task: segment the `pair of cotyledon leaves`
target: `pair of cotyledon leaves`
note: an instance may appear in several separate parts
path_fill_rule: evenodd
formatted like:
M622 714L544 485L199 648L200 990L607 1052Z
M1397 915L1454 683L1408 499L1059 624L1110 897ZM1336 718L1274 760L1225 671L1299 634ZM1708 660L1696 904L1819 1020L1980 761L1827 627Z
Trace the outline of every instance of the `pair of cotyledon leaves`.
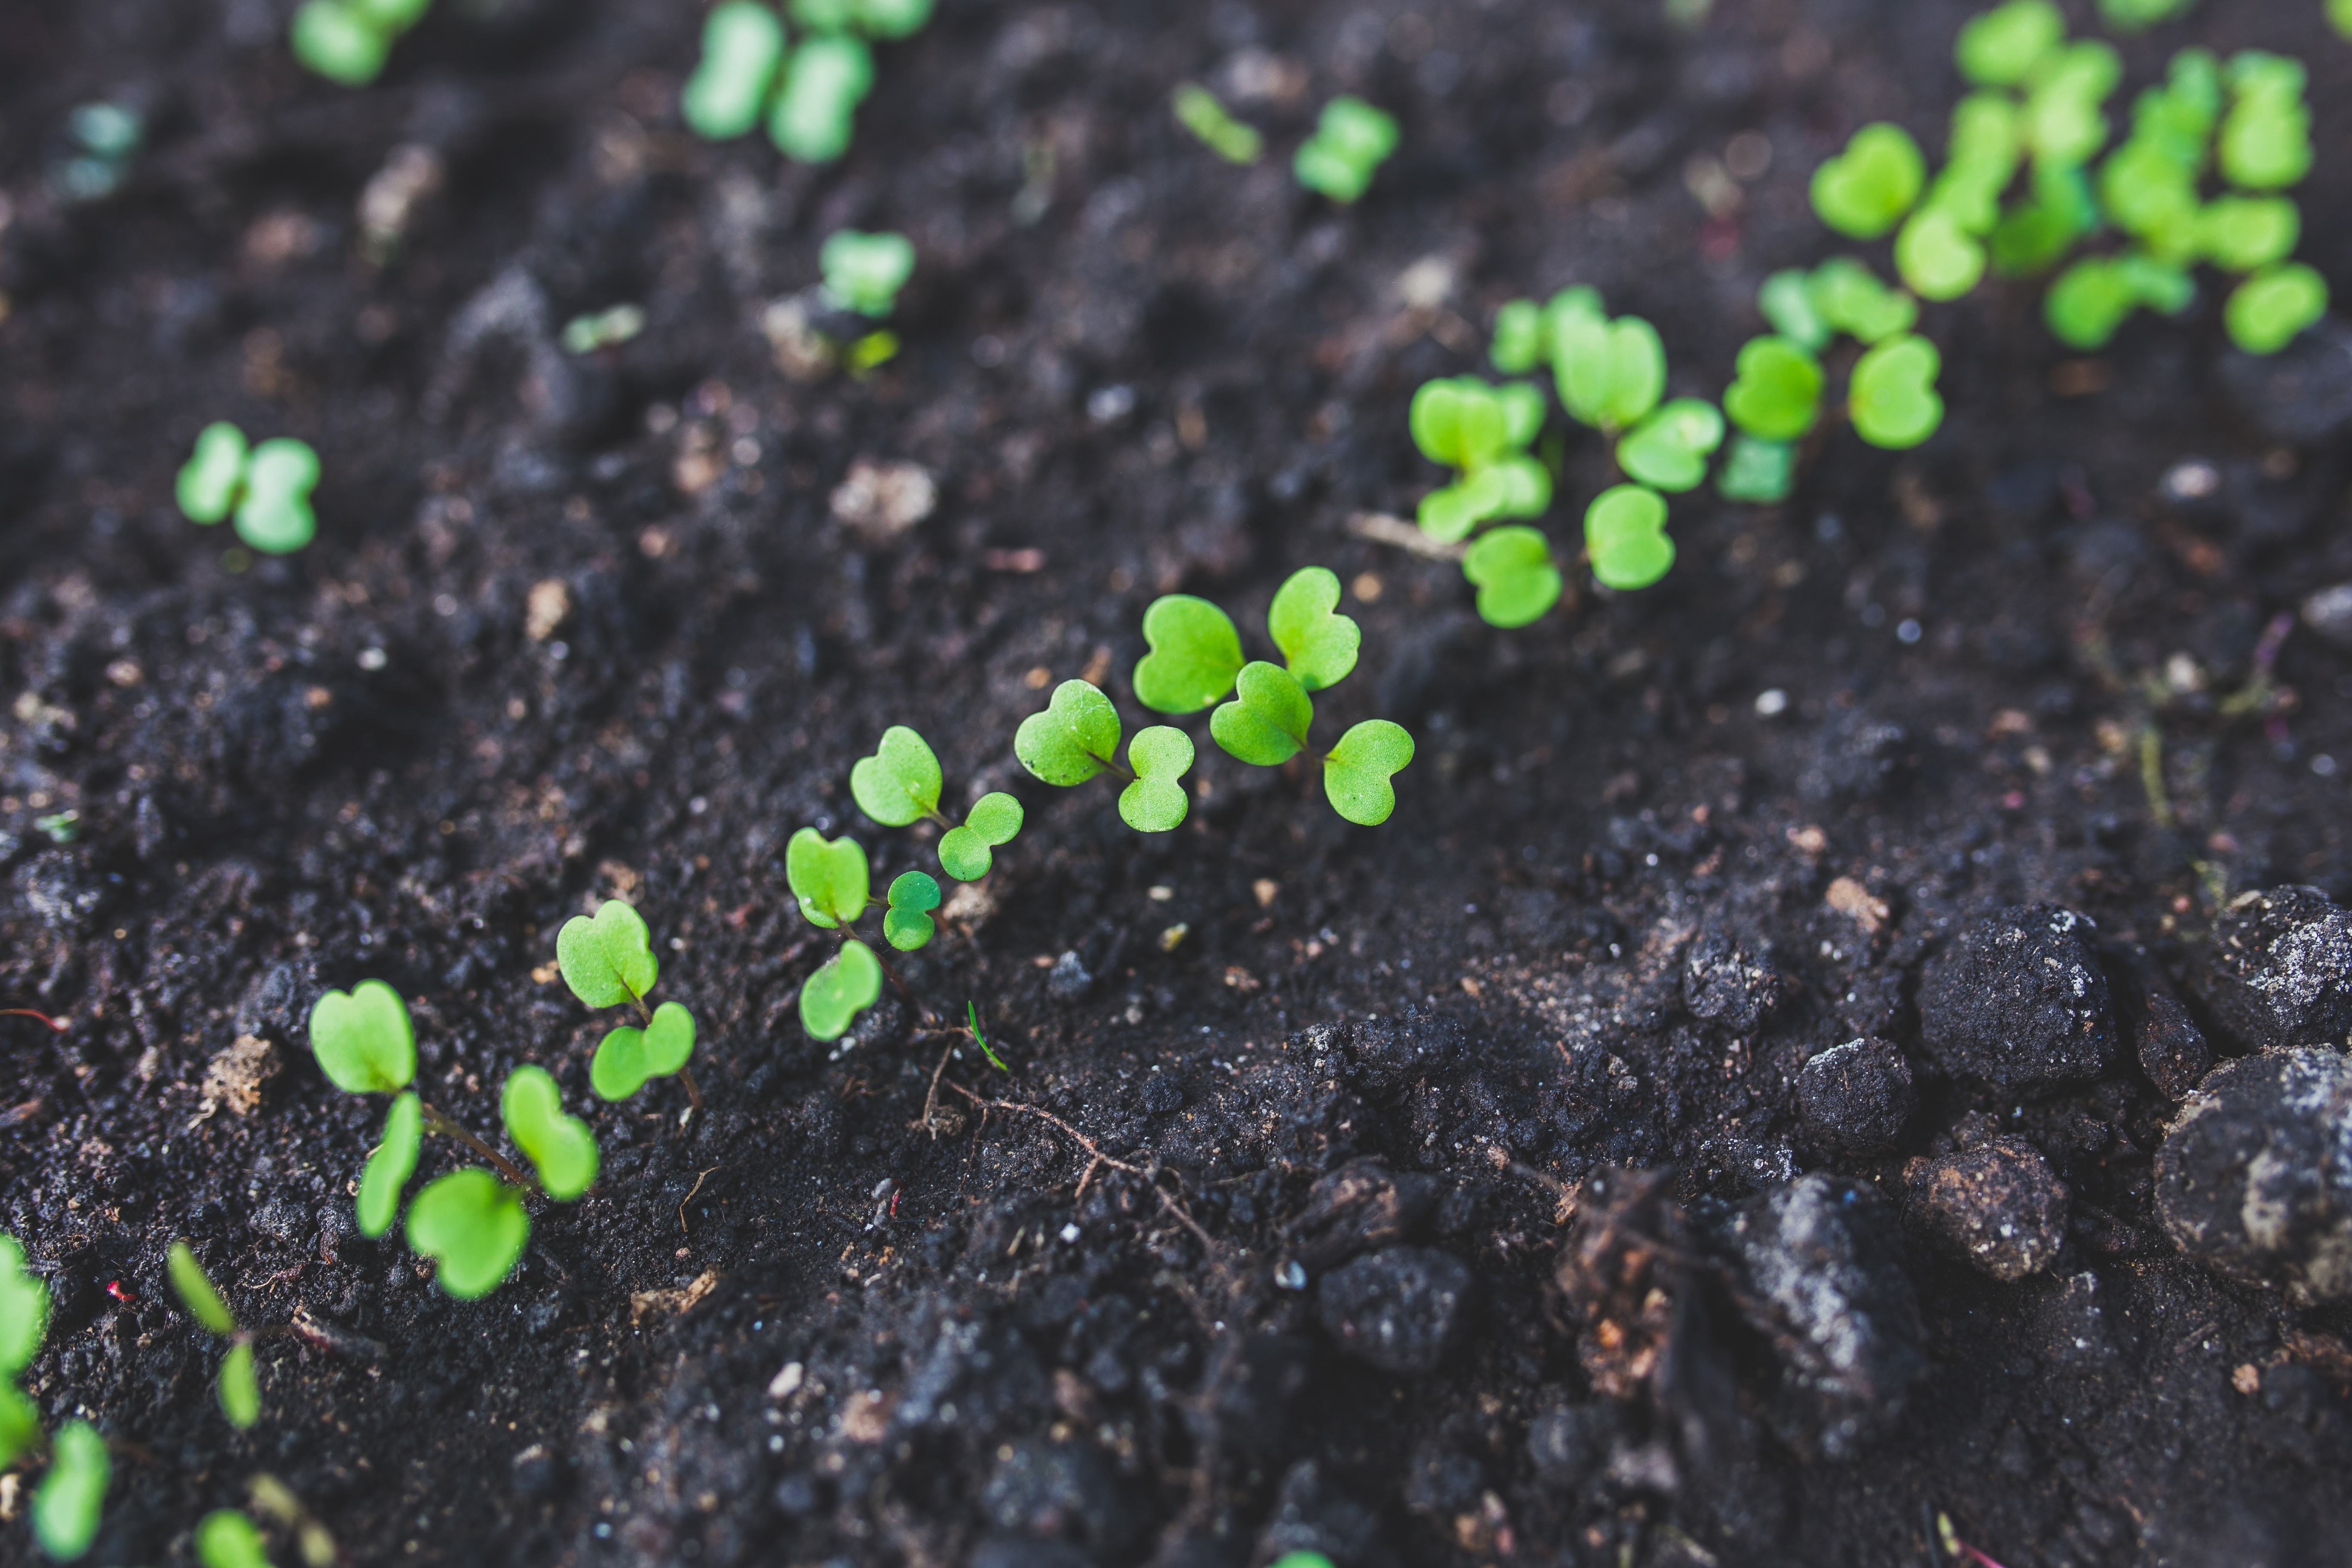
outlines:
M558 932L558 966L571 991L589 1007L641 1006L658 980L658 965L646 921L629 904L607 899L592 916L574 916ZM676 1074L688 1063L697 1037L692 1013L676 1002L664 1002L653 1010L644 1026L617 1026L602 1038L591 1064L591 1087L601 1099L614 1102L631 1097L650 1079Z
M856 762L851 774L851 793L863 812L886 826L906 826L927 817L946 824L939 810L944 775L936 756L919 732L902 725L887 730L875 753ZM1018 799L1002 792L991 792L975 803L963 824L948 826L938 847L942 868L958 880L976 881L992 869L993 849L1010 842L1020 832L1025 817Z
M1541 430L1545 410L1540 391L1526 383L1494 386L1473 375L1433 380L1417 389L1409 410L1409 429L1417 447L1427 458L1459 471L1458 480L1423 498L1418 522L1430 536L1449 542L1467 537L1479 524L1497 517L1539 517L1551 502L1552 482L1549 469L1524 450Z
M233 424L216 421L201 431L192 456L176 475L175 500L185 516L201 524L214 524L229 518L242 542L263 553L285 553L303 548L316 536L316 520L310 498L320 476L320 458L307 443L286 437L269 439L249 448L244 434Z
M45 1282L26 1267L23 1248L15 1237L0 1233L0 1464L10 1463L42 1442L39 1409L16 1382L38 1353L51 1319L51 1299ZM75 1420L66 1423L49 1441L50 1465L32 1500L32 1522L42 1549L54 1559L69 1562L86 1553L96 1535L112 1467L105 1440L88 1421Z
M730 0L714 8L705 21L702 60L681 93L681 115L698 136L721 141L746 134L764 119L772 140L781 152L799 162L829 162L842 155L851 141L855 110L872 88L874 68L871 51L862 39L839 30L823 30L788 52L784 25L769 7L751 0ZM906 6L864 8L903 12Z
M252 1342L243 1335L232 1312L207 1277L185 1240L174 1240L167 1251L167 1270L173 1288L191 1315L210 1333L233 1342L223 1362L217 1379L217 1397L226 1417L239 1430L250 1429L259 1419L260 1398Z
M864 847L847 836L828 842L816 828L803 827L787 847L787 879L805 919L824 929L849 929L870 905L870 869ZM838 952L803 982L799 1000L801 1021L810 1037L827 1041L840 1037L858 1013L878 1001L884 976L880 960L864 942L848 936ZM928 944L937 931L932 913L942 902L937 880L919 871L907 871L895 879L888 889L883 923L885 938L898 950L913 952Z
M363 1169L357 1215L362 1234L373 1238L388 1231L398 1214L399 1199L419 1160L423 1130L423 1103L408 1088L416 1068L414 1033L404 1001L385 983L370 979L347 993L329 991L313 1010L310 1026L313 1050L329 1079L348 1093L394 1092L383 1139ZM529 1238L523 1193L485 1169L467 1168L430 1182L410 1205L406 1230L411 1247L438 1261L440 1285L453 1298L474 1299L496 1288L511 1271ZM556 1082L543 1068L526 1065L510 1074L500 1096L501 1119L510 1138L530 1161L544 1192L562 1202L578 1197L595 1179L599 1156L593 1132L584 1122L562 1111Z

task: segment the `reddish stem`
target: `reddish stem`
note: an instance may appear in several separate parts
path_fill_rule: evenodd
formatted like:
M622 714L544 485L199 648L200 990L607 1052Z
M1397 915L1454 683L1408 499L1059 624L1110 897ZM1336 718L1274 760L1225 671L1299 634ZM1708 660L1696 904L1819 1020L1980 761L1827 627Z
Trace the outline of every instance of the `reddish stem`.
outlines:
M0 1017L19 1016L36 1019L46 1025L54 1031L59 1033L67 1032L68 1026L68 1023L34 1009L23 1008L0 1009Z
M489 1163L499 1173L515 1185L530 1191L536 1184L515 1165L483 1141L435 1107L419 1100L419 1105L428 1130L451 1138L467 1146Z

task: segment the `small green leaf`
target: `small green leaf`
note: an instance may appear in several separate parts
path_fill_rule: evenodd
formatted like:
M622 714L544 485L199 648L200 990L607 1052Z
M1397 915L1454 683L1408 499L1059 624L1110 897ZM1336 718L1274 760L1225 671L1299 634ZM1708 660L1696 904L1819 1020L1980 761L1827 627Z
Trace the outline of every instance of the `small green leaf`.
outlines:
M2113 258L2094 257L2073 263L2053 284L2044 299L2044 318L2053 334L2068 346L2090 353L2105 347L2139 302L2127 272Z
M1263 154L1264 138L1258 131L1233 116L1213 92L1193 82L1181 83L1172 95L1171 107L1177 121L1209 150L1228 162L1243 166L1257 163Z
M1866 265L1849 258L1836 258L1815 269L1811 283L1812 300L1825 321L1868 345L1907 331L1916 321L1917 303L1903 291L1882 283Z
M52 1438L50 1468L35 1492L32 1504L33 1531L45 1553L60 1562L77 1561L89 1551L98 1533L112 1468L105 1439L89 1422L77 1419L66 1423Z
M1725 435L1725 418L1710 403L1684 397L1664 405L1630 431L1617 445L1617 463L1633 479L1664 490L1677 491L1693 489L1705 479L1709 457L1720 446Z
M1190 595L1171 595L1156 599L1144 615L1143 633L1150 650L1138 665L1132 679L1137 700L1158 712L1175 714L1195 712L1227 695L1244 661L1237 631L1224 611L1207 601Z
M521 1191L483 1168L468 1167L438 1177L423 1189L410 1207L405 1229L410 1249L439 1262L438 1281L445 1293L459 1300L476 1300L497 1289L510 1275L529 1241L530 1223Z
M413 1091L396 1096L387 1115L383 1138L365 1162L355 1207L361 1235L373 1240L388 1233L397 1217L402 1195L418 1163L423 1140L421 1101Z
M273 1568L260 1531L247 1515L237 1510L216 1510L205 1516L194 1535L195 1551L201 1568Z
M1897 238L1895 254L1897 268L1911 289L1928 300L1950 300L1969 292L1981 279L1987 267L1986 248L1948 211L1932 206L1921 209L1906 223Z
M1530 300L1514 300L1498 308L1489 359L1498 372L1514 375L1528 374L1546 362L1549 344L1542 307Z
M1724 395L1724 413L1748 435L1775 442L1791 442L1810 432L1818 419L1825 375L1818 361L1797 343L1786 338L1765 336L1749 340L1741 349L1737 361L1738 377Z
M767 124L771 140L785 156L801 163L828 163L839 158L851 142L856 110L872 87L874 67L867 45L854 37L835 34L812 37L793 52L787 61L782 89L775 98Z
M695 134L708 140L730 140L745 134L756 128L783 61L786 39L782 24L767 5L752 0L729 0L711 10L703 26L701 59L680 96L681 116Z
M249 1342L240 1342L231 1347L223 1362L217 1377L216 1393L221 1410L233 1426L241 1431L248 1430L257 1423L260 1413L260 1398L253 1346Z
M393 39L340 0L307 0L295 13L289 39L298 61L313 72L345 87L364 86L382 73Z
M246 466L244 494L235 511L234 527L243 543L258 552L273 554L291 552L310 543L316 534L316 521L310 497L319 479L321 467L315 450L301 441L282 437L264 441L255 447Z
M361 982L351 993L330 991L316 1003L310 1020L310 1042L322 1069L336 1087L348 1093L391 1092L405 1088L415 1074L415 1046L407 1008L396 991L379 979Z
M868 863L861 845L846 837L829 842L814 827L803 827L795 833L787 847L787 880L806 920L822 928L834 929L861 918L870 900Z
M1484 467L1509 449L1510 412L1493 387L1473 376L1434 379L1418 387L1408 408L1408 428L1419 450L1432 461L1468 473Z
M558 931L558 966L571 991L587 1006L603 1007L635 1004L649 994L658 980L658 966L646 922L632 906L616 900L606 900L593 916L572 916Z
M919 733L905 726L892 726L886 731L876 754L860 759L853 767L851 780L852 795L866 815L887 826L904 826L936 813L943 782L940 766L934 753Z
M1239 760L1256 766L1278 766L1303 749L1312 717L1312 703L1303 685L1286 670L1263 660L1245 665L1236 680L1236 698L1220 706L1212 715L1211 735L1223 750Z
M189 460L180 468L175 483L175 500L184 515L200 524L215 524L229 516L243 481L248 449L245 436L235 424L215 421L200 432Z
M513 1069L506 1082L500 1099L501 1117L509 1136L530 1160L541 1184L550 1196L565 1203L576 1199L594 1182L600 1161L595 1136L586 1122L562 1110L560 1089L552 1076L536 1065L525 1065Z
M2225 321L2230 336L2239 348L2251 354L2266 355L2278 352L2326 314L2329 299L2327 283L2316 270L2301 263L2283 263L2258 271L2233 291L2225 308Z
M1138 732L1129 744L1128 764L1137 777L1121 791L1118 806L1123 821L1139 833L1172 830L1184 820L1190 802L1180 780L1195 760L1194 743L1184 732L1169 726L1150 726Z
M1779 335L1810 353L1818 353L1832 338L1832 326L1821 316L1813 301L1810 274L1801 269L1787 269L1770 274L1759 290L1759 309Z
M236 1320L205 1274L185 1240L173 1240L167 1251L167 1272L172 1286L185 1308L207 1331L219 1337L234 1334L237 1329Z
M2247 191L2280 191L2299 183L2309 172L2315 157L2309 133L2309 111L2301 100L2299 82L2293 92L2239 86L2235 100L2222 123L2217 149L2220 170L2231 184ZM2243 81L2236 59L2231 71Z
M1492 479L1497 486L1495 516L1516 518L1539 517L1549 509L1553 494L1552 477L1540 459L1522 454L1504 458L1481 473L1480 480Z
M656 1008L647 1026L623 1026L607 1032L591 1060L591 1089L601 1099L613 1103L631 1098L652 1078L670 1076L682 1068L691 1057L696 1039L696 1023L688 1009L672 1001Z
M1963 78L1983 87L2012 87L2025 82L2065 38L2066 24L2058 8L2048 0L2011 0L1971 19L1960 29L1954 54Z
M884 977L877 958L864 943L851 939L838 953L809 976L800 994L800 1016L805 1032L814 1040L828 1041L840 1037L858 1013L878 1000Z
M1591 504L1586 516L1587 550L1596 579L1609 588L1630 591L1646 587L1660 580L1672 566L1676 550L1664 531L1668 510L1664 498L1646 487L1626 483L1604 491Z
M1285 656L1289 669L1309 692L1330 688L1347 676L1357 663L1361 630L1354 618L1335 613L1341 595L1340 581L1329 569L1318 566L1302 569L1286 580L1273 600L1267 621L1268 634Z
M877 320L892 314L898 293L912 275L916 262L915 247L906 237L896 232L868 233L843 229L828 237L819 251L824 297L834 306Z
M2197 247L2216 266L2231 272L2251 272L2291 256L2301 236L2300 210L2293 201L2281 197L2231 196L2220 197L2202 208L2198 218Z
M1360 826L1373 826L1385 823L1396 805L1391 777L1412 762L1414 752L1413 738L1402 727L1386 720L1372 720L1353 725L1324 760L1323 779L1327 799L1342 817Z
M2100 216L2087 176L2079 169L2037 163L2033 173L2030 198L2003 214L1990 235L1993 270L2005 276L2020 276L2042 271L2063 258L2078 239L2096 227Z
M1864 126L1854 134L1844 152L1824 163L1814 175L1810 191L1815 212L1829 227L1853 239L1875 239L1890 231L1916 201L1926 182L1926 162L1915 140L1903 128L1885 121Z
M45 1281L27 1268L22 1246L14 1236L0 1233L0 1381L14 1378L34 1361L45 1338L51 1312L51 1298Z
M1353 203L1363 195L1380 164L1393 153L1400 136L1395 118L1358 98L1341 94L1325 106L1314 134L1300 146L1294 162L1294 174L1299 184L1343 205Z
M908 870L894 880L889 889L884 924L885 937L896 950L914 952L930 942L937 927L929 911L940 908L942 894L937 881L923 872Z
M1465 576L1478 589L1476 603L1479 616L1490 625L1506 629L1526 626L1541 617L1557 601L1564 589L1562 576L1553 561L1547 538L1536 528L1515 524L1493 530L1473 545L1464 559Z
M28 1396L22 1393L13 1380L0 1379L0 1466L9 1465L38 1445L42 1436L40 1411Z
M1557 386L1563 406L1578 422L1610 432L1628 427L1651 411L1662 397L1665 382L1665 358L1662 342L1652 323L1634 316L1605 321L1598 315L1572 310L1555 318L1552 358Z
M1465 538L1481 523L1502 515L1511 498L1511 489L1502 465L1496 465L1423 497L1418 507L1417 521L1423 532L1438 542L1452 543Z
M1025 817L1018 799L1001 792L991 792L974 804L964 823L943 835L938 849L943 869L951 877L963 881L976 881L988 874L992 865L992 848L1009 842L1020 832Z
M1916 446L1928 438L1940 425L1944 405L1936 388L1941 357L1932 343L1921 337L1906 335L1884 342L1864 353L1853 371L1849 395L1850 412L1856 433L1872 445L1897 450Z
M1055 690L1046 710L1024 719L1015 734L1016 756L1033 775L1048 784L1067 787L1082 784L1102 773L1117 752L1123 729L1111 702L1093 685L1078 679L1063 682Z
M1766 440L1743 434L1733 439L1718 480L1718 491L1728 500L1773 505L1786 500L1793 489L1796 456L1795 448L1787 443Z
M1002 1071L1009 1072L1009 1066L992 1047L982 1032L976 1002L967 1000L967 1028L974 1043L992 1066Z

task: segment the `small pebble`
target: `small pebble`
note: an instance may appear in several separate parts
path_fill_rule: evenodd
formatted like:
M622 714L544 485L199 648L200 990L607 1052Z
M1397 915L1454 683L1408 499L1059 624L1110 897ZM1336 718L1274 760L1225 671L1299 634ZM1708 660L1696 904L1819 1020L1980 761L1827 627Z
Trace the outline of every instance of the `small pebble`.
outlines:
M2200 985L2215 1023L2250 1049L2323 1046L2343 1048L2352 1037L2352 915L2315 888L2290 886L2241 895L2217 919Z
M1946 1072L2006 1091L2034 1093L2096 1077L2116 1055L2116 1036L2106 980L2091 945L2095 927L2080 914L2047 904L2007 908L1974 923L1927 969L1919 999L1923 1047Z
M2041 1152L2021 1140L2001 1137L1977 1148L1934 1159L1915 1159L1905 1168L1911 1215L1939 1244L1997 1280L2011 1284L2042 1269L2055 1258L2064 1239L2069 1211L2069 1193Z
M1898 1047L1878 1037L1855 1039L1821 1052L1807 1061L1798 1079L1798 1097L1807 1127L1824 1143L1848 1153L1880 1153L1895 1147L1904 1124L1917 1108L1917 1096L1909 1065Z

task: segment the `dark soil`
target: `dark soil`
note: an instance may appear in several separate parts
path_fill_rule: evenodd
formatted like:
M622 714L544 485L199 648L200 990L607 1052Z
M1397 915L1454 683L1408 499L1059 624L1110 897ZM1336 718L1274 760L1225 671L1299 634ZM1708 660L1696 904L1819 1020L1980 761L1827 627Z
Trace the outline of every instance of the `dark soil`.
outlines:
M87 1410L122 1449L98 1563L189 1562L188 1529L266 1468L289 1481L357 1562L1252 1565L1293 1546L1370 1564L1927 1564L1938 1514L2005 1565L2352 1562L2347 1315L2182 1255L2155 1212L2163 1129L2210 1059L2255 1047L2208 1003L2203 934L2231 893L2295 883L2346 899L2352 654L2296 626L2271 717L2226 718L2272 616L2352 574L2347 453L2316 358L2301 384L2224 352L2214 300L2080 363L2055 349L2026 289L1929 310L1951 416L1937 440L1901 458L1830 436L1786 509L1677 502L1678 568L1654 592L1573 598L1525 632L1482 626L1456 572L1350 532L1434 483L1403 434L1413 385L1475 367L1493 305L1581 280L1660 323L1682 389L1721 390L1765 271L1832 253L1803 198L1809 171L1857 122L1891 114L1940 146L1960 4L1732 0L1688 36L1647 4L948 5L924 36L887 50L851 156L824 172L684 137L673 115L697 8L651 0L444 0L374 89L342 92L293 68L272 0L0 3L0 1000L68 1020L6 1019L0 1205L58 1302L32 1386L51 1422ZM577 1206L545 1206L518 1277L482 1303L448 1301L403 1248L354 1235L349 1194L382 1112L333 1092L304 1048L314 997L373 974L413 1000L428 1094L488 1133L505 1073L541 1061L584 1111L593 1019L552 976L554 928L608 893L630 897L664 942L665 991L700 1015L708 1116L681 1131L675 1083L594 1116L605 1175ZM1420 737L1390 826L1347 827L1302 780L1205 753L1192 821L1154 839L1121 828L1108 789L1036 786L1009 746L1047 682L1089 674L1124 705L1146 603L1179 586L1226 601L1251 631L1284 575L1317 562L1349 581L1368 653L1324 722L1390 716ZM825 952L785 890L782 846L802 824L856 832L887 878L929 852L856 816L846 774L891 721L930 738L958 800L1011 788L1030 826L908 980L944 1016L977 999L1013 1072L941 1054L894 1000L837 1051L803 1037L794 995ZM839 226L903 228L920 250L898 359L868 381L787 379L759 325ZM2217 0L2127 53L2137 86L2184 40L2290 48L2312 62L2319 157L2302 252L2351 298L2352 59L2309 0ZM171 478L202 424L221 417L320 448L320 540L297 558L245 563L173 510ZM1930 1029L1921 984L1975 920L2039 903L2088 918L2066 938L2113 1015L2036 1061L1982 1021L2068 1016L1981 968L1972 1027ZM264 1423L238 1436L211 1402L216 1348L169 1302L163 1253L188 1237L247 1322L330 1324L263 1346ZM1352 88L1401 114L1402 150L1352 211L1302 194L1286 165L1317 104ZM145 110L152 143L114 198L64 207L46 192L70 106L109 96ZM1276 155L1247 171L1209 158L1164 111L1176 81L1242 76ZM866 457L925 467L939 510L892 542L836 521L827 498ZM408 143L445 168L384 265L363 255L360 192ZM555 353L548 331L621 300L644 303L646 334L590 362ZM1607 457L1576 437L1550 531L1566 546ZM1877 1079L1798 1087L1811 1055L1864 1037ZM2050 1233L1996 1247L2012 1284L1968 1261L2013 1202ZM1770 165L1725 200L1720 159L1742 132L1769 137ZM55 847L34 820L71 808L79 840ZM2142 786L2152 725L2166 798Z

